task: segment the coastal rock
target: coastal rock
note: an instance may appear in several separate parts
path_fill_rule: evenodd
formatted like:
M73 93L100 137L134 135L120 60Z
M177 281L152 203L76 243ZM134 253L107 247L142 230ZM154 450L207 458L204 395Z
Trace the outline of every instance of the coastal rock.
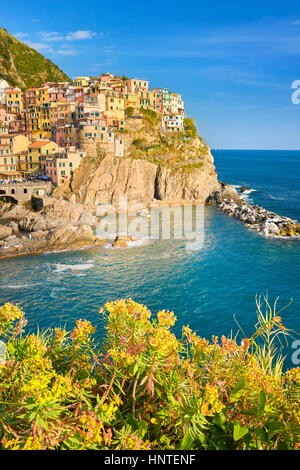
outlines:
M96 217L79 204L75 204L66 200L48 197L45 205L41 205L42 209L39 212L30 210L21 206L12 208L8 213L11 220L8 225L0 225L0 235L2 232L3 243L1 243L1 249L0 256L6 256L44 251L50 249L80 248L86 246L100 245L104 242L98 237L95 236L93 228L96 224Z
M207 204L219 205L224 201L228 200L232 201L232 205L236 205L237 206L242 205L242 201L235 187L231 185L229 185L225 183L219 182L219 186L217 190L212 192L208 197L206 201Z
M242 194L243 193L247 191L250 191L250 188L244 185L242 185L240 190Z
M0 240L6 239L8 237L13 233L13 231L11 227L4 225L0 225Z
M136 238L131 236L127 237L123 236L117 236L113 243L112 242L112 247L117 248L124 247L128 247L130 242L138 240Z
M80 243L88 245L92 245L100 241L95 235L93 231L90 226L84 225L77 227L70 224L62 226L57 229L53 231L49 239L49 245L57 247L64 247L71 243L72 245L76 245Z
M33 231L30 235L30 238L35 240L46 239L49 233L49 231L45 230L38 230L34 232Z
M16 234L20 231L19 230L18 223L17 223L13 221L12 221L8 223L7 226L12 228L13 233Z
M267 237L297 237L300 233L299 225L290 219L266 210L256 205L249 204L242 200L238 201L229 197L224 197L226 198L219 197L220 202L218 206L221 211L240 220Z
M267 221L263 223L261 227L262 228L262 232L265 236L274 235L279 235L280 231L279 227L273 222L269 222Z
M4 219L13 219L16 221L21 220L31 211L22 205L17 204L15 205L11 205L11 204L6 206L6 211L2 213L1 217Z

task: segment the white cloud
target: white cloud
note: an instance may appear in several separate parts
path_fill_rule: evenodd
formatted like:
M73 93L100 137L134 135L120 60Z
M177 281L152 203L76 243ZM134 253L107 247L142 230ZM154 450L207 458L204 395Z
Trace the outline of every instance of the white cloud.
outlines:
M79 30L77 31L68 33L65 39L71 41L74 40L90 39L93 37L97 35L98 34L89 30Z
M64 48L63 48L56 51L55 52L56 54L68 56L74 56L78 55L78 51L74 49Z
M45 41L59 41L64 40L64 36L57 32L40 32L39 34L41 38Z
M12 35L18 39L22 39L26 37L28 37L28 33L16 32L18 33L15 33Z
M38 42L25 41L26 44L30 47L38 51L46 51L51 52L52 50L52 49L49 45L44 43Z

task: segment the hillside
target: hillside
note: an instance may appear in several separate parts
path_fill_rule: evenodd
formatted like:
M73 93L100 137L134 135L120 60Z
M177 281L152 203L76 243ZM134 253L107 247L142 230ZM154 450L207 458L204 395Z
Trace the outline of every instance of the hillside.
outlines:
M44 56L12 36L3 28L0 27L0 78L7 80L10 85L19 87L22 89L38 86L45 82L50 81L50 82L70 80L71 79L50 60L45 58Z

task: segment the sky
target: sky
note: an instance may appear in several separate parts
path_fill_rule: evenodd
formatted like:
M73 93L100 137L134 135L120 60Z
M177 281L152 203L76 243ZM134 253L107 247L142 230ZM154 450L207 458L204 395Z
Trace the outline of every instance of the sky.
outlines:
M300 1L296 0L208 1L179 1L165 2L154 0L149 2L132 0L125 1L91 0L84 2L78 0L55 2L14 0L13 6L8 2L2 2L0 9L0 25L4 27L13 35L37 50L60 66L69 76L97 75L106 72L150 80L150 87L165 87L184 96L187 116L195 118L199 133L212 148L237 149L300 149L300 104L292 103L292 85L297 79L300 92Z

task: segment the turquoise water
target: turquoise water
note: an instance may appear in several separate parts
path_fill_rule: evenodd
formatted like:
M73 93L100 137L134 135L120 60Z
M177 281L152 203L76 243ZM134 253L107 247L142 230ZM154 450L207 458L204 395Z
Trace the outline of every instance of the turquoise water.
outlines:
M268 292L271 300L280 295L280 305L285 305L291 297L295 300L284 315L286 325L299 331L300 283L300 241L268 240L249 230L240 222L220 213L214 208L206 207L205 212L205 241L203 249L190 250L185 241L152 241L145 245L116 250L99 248L87 251L53 253L0 261L0 304L6 301L18 302L28 314L29 328L57 326L66 324L71 327L77 318L88 318L103 331L97 309L106 301L124 297L130 297L145 304L154 312L163 308L175 311L178 318L177 331L184 324L188 324L202 336L236 333L238 329L234 316L247 334L251 333L255 320L255 294ZM300 152L215 151L216 166L221 180L238 185L245 184L256 190L247 196L250 202L256 203L284 215L300 220L299 197Z

